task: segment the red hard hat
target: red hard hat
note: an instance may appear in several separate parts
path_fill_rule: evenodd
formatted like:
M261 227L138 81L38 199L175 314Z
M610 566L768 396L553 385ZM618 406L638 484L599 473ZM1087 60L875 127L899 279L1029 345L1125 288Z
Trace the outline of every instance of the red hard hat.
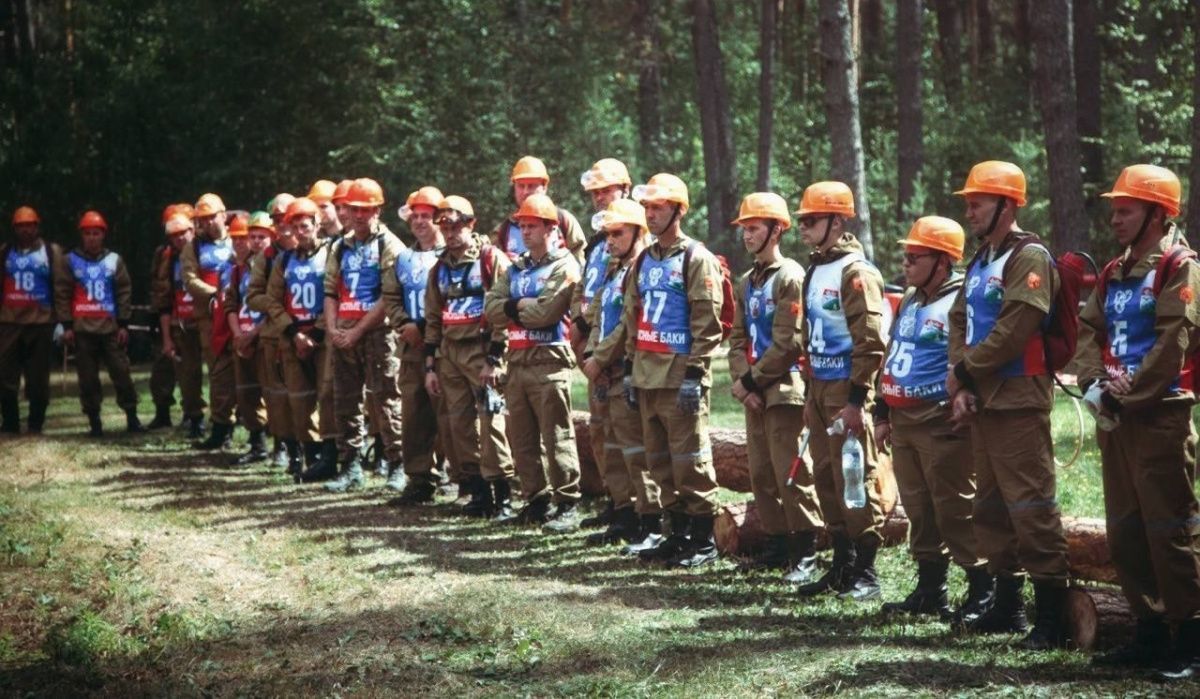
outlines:
M90 210L84 213L79 220L78 227L81 230L88 228L98 228L108 232L108 225L103 216L98 211Z

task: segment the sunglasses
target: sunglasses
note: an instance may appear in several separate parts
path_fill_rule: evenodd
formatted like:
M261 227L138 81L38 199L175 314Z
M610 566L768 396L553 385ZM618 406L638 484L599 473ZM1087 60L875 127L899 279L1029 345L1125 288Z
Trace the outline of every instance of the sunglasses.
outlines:
M933 253L920 254L906 253L903 256L904 262L911 265L915 265L919 259L937 256Z
M798 222L799 226L806 228L811 228L817 225L824 217L812 215L799 218Z

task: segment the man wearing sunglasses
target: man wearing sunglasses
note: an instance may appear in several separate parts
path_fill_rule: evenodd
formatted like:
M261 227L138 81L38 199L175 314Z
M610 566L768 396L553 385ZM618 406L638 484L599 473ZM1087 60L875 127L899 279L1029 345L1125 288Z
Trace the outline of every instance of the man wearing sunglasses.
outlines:
M460 491L465 490L472 497L463 510L468 517L512 518L510 479L513 475L512 460L506 435L503 403L495 400L501 390L505 344L503 331L493 329L484 314L484 297L502 271L511 263L506 255L474 231L476 220L471 202L460 196L450 195L439 204L435 219L445 240L445 250L431 269L425 293L425 320L424 353L425 387L431 396L443 399L450 428L449 446L461 471Z
M987 558L990 572L997 576L995 598L989 609L976 618L963 617L966 630L975 633L1018 633L1027 629L1022 590L1026 574L1034 580L1037 622L1021 645L1030 651L1063 645L1066 639L1064 617L1068 579L1067 548L1057 501L1050 417L1053 402L1052 377L1047 367L1043 327L1059 282L1049 251L1038 243L1021 244L1025 234L1016 223L1016 211L1026 203L1025 176L1015 164L988 160L973 167L960 194L966 201L965 216L969 229L982 246L967 268L965 283L951 311L950 372L946 380L955 423L970 424L977 483L973 517L980 555Z
M932 615L950 619L947 578L951 559L966 571L969 592L960 613L977 616L990 604L994 582L978 552L971 517L975 486L969 434L954 427L945 386L949 343L949 311L964 281L953 265L962 259L965 234L958 222L934 215L918 218L901 244L905 247L903 270L907 289L898 311L880 381L881 400L875 404L875 443L892 447L893 463L902 501L910 521L909 549L918 566L918 586L901 602L884 603L882 611Z
M846 221L855 216L853 194L843 182L817 182L805 189L798 213L802 241L813 249L805 281L803 310L806 321L803 337L810 377L804 420L811 432L810 445L819 503L835 549L831 568L820 578L797 588L804 597L835 591L843 599L866 601L881 596L874 566L884 517L876 484L878 458L869 412L876 378L884 356L888 306L883 297L883 280L877 268L865 259L861 243L846 228ZM845 439L859 440L863 453L864 506L852 508L845 503L841 453ZM840 420L843 430L827 433Z

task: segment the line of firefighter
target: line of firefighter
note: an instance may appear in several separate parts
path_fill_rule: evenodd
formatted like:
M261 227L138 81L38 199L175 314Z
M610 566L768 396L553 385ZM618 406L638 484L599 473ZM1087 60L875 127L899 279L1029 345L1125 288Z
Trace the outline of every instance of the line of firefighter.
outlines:
M1049 251L1015 222L1026 199L1024 174L1013 164L991 160L974 166L963 189L966 222L980 249L961 275L966 233L955 220L920 217L903 240L906 290L893 319L880 275L848 228L855 202L845 183L820 181L805 189L797 214L800 239L813 250L807 267L780 254L780 241L793 222L784 198L768 192L746 196L734 221L755 264L733 284L733 310L724 309L722 263L683 231L689 192L679 177L662 172L636 188L620 160L602 159L580 178L595 207L592 237L547 195L550 177L541 160L527 155L511 171L516 212L487 236L479 235L471 202L428 185L411 194L399 212L416 241L408 248L379 221L384 192L373 180L318 181L305 198L279 194L266 211L229 219L217 195L167 207L162 218L168 241L154 256L152 304L160 313L163 349L152 373L156 428L168 426L176 378L189 435L204 438L201 358L208 367L210 431L197 449L229 447L235 415L250 432L250 448L237 465L271 459L301 482L324 481L332 492L361 487L367 426L397 505L432 503L443 482L455 483L466 514L565 532L591 526L590 545L623 544L622 555L692 568L717 558L712 535L717 488L707 427L713 362L728 315L732 395L745 406L750 480L768 543L743 569L780 569L802 597L828 593L859 602L881 597L874 564L883 517L876 480L879 448L890 449L918 568L916 589L883 611L935 615L973 633L1026 633L1023 580L1033 578L1036 620L1021 645L1035 650L1065 646L1066 545L1057 502L1049 416L1053 397L1043 338L1059 279ZM1162 665L1171 677L1189 676L1200 653L1200 577L1190 356L1198 345L1200 268L1171 219L1180 213L1180 181L1164 168L1138 164L1123 171L1112 191L1112 229L1124 253L1108 265L1082 313L1076 360L1081 388L1094 391L1113 561L1138 623L1133 642L1095 658L1100 664ZM93 210L79 220L81 245L69 253L40 239L38 213L23 206L13 216L15 241L3 248L3 303L0 307L3 432L19 433L18 387L24 375L31 433L44 426L54 322L75 352L83 411L95 436L101 434L99 369L103 359L132 432L142 432L125 352L131 292L124 261L103 246L108 224ZM591 445L610 498L603 514L582 521L569 383L577 362L588 379ZM864 506L847 503L840 454L848 437L862 445ZM947 578L951 560L965 571L969 591L957 611L948 605ZM818 530L829 531L834 555L822 574L815 549ZM806 425L812 464L797 458ZM512 483L520 482L524 507L513 510Z

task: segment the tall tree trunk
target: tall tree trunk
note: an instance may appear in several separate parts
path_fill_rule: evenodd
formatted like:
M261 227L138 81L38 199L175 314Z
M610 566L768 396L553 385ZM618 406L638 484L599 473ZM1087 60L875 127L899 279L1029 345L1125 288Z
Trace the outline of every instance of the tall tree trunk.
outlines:
M782 32L785 48L782 53L787 61L787 72L793 76L791 95L793 102L804 103L807 99L809 82L808 61L809 48L806 31L808 3L804 0L796 0L791 3L790 20L786 22L787 31Z
M639 142L641 163L644 168L656 171L662 166L661 142L662 132L661 104L662 100L662 88L659 64L660 52L660 40L653 0L637 0L632 13L633 34L636 38L636 51L638 70L637 102Z
M1031 61L1032 31L1030 25L1030 0L1015 0L1013 7L1014 21L1014 34L1016 46L1015 57L1015 64L1028 89L1028 94L1025 104L1032 105L1035 101L1035 91L1033 85L1033 70ZM1020 108L1024 112L1024 105Z
M995 40L993 22L989 0L974 0L975 4L976 28L976 43L979 60L985 72L990 69L995 51Z
M768 191L770 187L770 172L772 156L773 121L773 106L774 90L773 85L775 36L776 32L778 0L761 0L760 45L759 122L756 187L757 191Z
M1077 122L1075 88L1072 64L1070 20L1070 0L1039 0L1031 5L1031 23L1035 54L1035 74L1043 125L1048 164L1051 222L1055 250L1085 250L1089 249L1088 219L1083 206L1083 186L1080 171L1081 163Z
M857 63L852 49L851 24L849 9L845 0L820 0L820 38L826 119L831 142L833 178L848 183L854 194L857 218L850 222L864 248L867 258L873 257L869 209L866 193L866 184L857 87Z
M880 0L860 0L859 9L859 18L861 26L861 51L859 55L860 64L866 65L871 61L878 60L881 53L883 38L883 7Z
M897 61L896 72L898 131L898 195L896 213L897 220L903 223L916 213L907 210L915 191L915 185L920 180L923 162L922 66L921 62L923 50L922 31L923 0L899 0L897 4Z
M1193 32L1193 93L1192 97L1193 113L1191 128L1191 158L1189 179L1192 184L1188 189L1189 195L1187 202L1186 219L1187 231L1194 233L1200 230L1200 6L1193 5L1191 21Z
M947 100L952 106L959 104L962 82L962 61L961 38L963 33L962 0L934 0L937 21L938 46L941 59L942 80Z
M732 265L742 259L743 245L734 245L731 236L724 235L737 207L736 159L732 126L731 110L713 0L692 0L694 55L705 169L706 199L708 218L708 241L711 248L726 255Z
M1101 113L1102 103L1101 57L1097 0L1074 0L1073 6L1074 20L1074 60L1077 94L1077 113L1083 168L1083 178L1087 197L1085 206L1092 221L1097 216L1099 199L1097 194L1105 179L1104 169Z

